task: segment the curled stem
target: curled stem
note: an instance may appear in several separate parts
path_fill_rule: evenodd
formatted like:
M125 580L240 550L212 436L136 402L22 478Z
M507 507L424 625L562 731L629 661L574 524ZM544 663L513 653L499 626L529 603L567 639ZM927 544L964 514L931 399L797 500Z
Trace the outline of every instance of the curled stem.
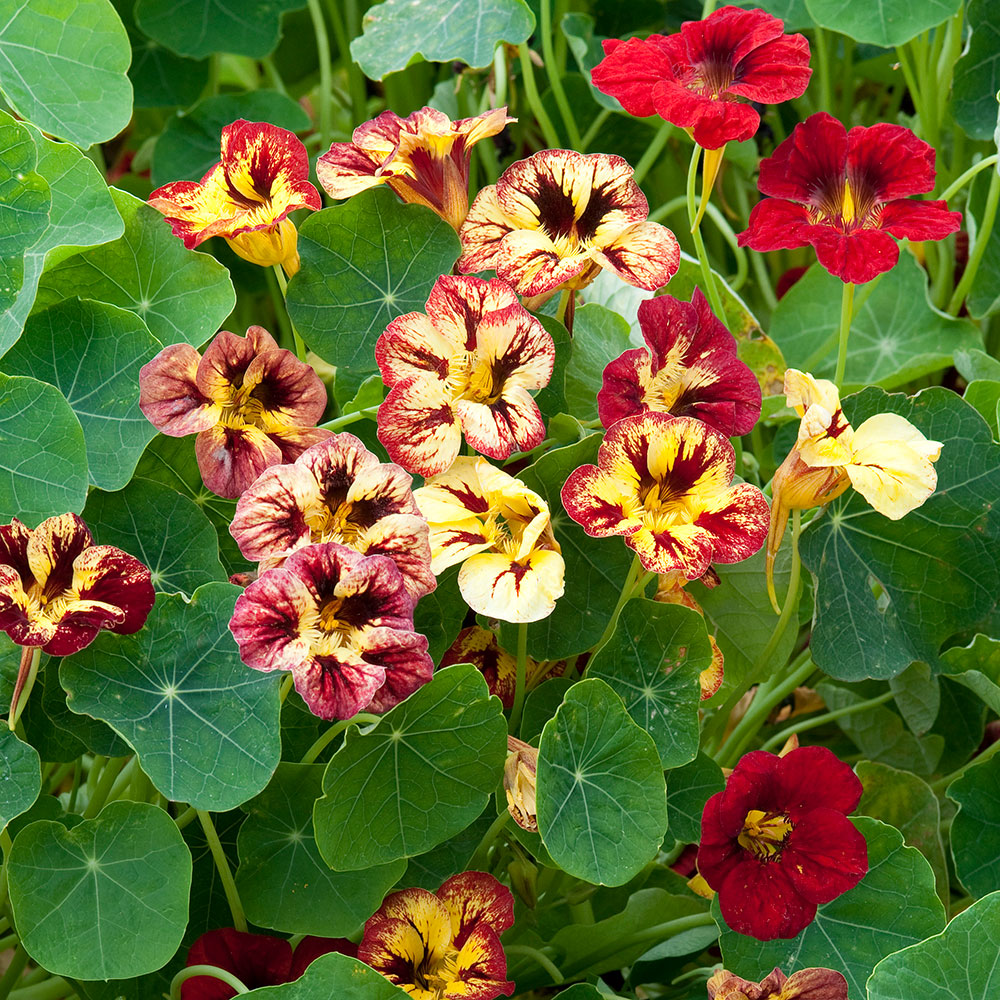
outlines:
M181 993L180 987L186 980L198 976L210 976L219 980L235 990L238 995L246 994L251 991L237 978L228 971L209 965L194 965L180 970L171 981L170 990L170 1000L179 1000Z
M340 721L331 726L322 734L317 739L301 759L301 763L308 764L315 762L326 747L342 732L352 725L374 724L380 721L380 717L369 713L359 713L349 719Z

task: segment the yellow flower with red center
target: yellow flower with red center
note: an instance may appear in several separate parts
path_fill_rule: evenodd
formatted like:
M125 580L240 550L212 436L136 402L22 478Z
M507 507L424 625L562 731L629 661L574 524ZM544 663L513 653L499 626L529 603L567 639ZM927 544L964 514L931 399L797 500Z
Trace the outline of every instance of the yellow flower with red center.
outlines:
M321 209L320 194L308 180L309 166L306 149L293 133L273 125L239 120L223 128L221 140L221 160L208 171L200 182L176 181L160 187L150 194L149 204L164 214L173 231L191 250L212 236L223 236L238 256L264 267L280 263L289 276L298 271L297 230L287 215L299 208Z
M549 509L544 500L516 479L481 458L458 457L448 472L431 478L413 494L429 525L433 573L439 575L450 566L462 563L457 582L464 599L474 611L510 622L534 622L549 616L564 589L564 562L551 528Z
M403 119L389 110L354 129L351 143L335 143L317 160L317 178L331 198L347 198L385 182L406 202L420 204L432 209L457 230L468 212L468 183L471 149L477 143L498 134L513 119L508 116L506 107L498 108L474 117L453 122L440 111L425 106Z
M602 268L613 272L630 284L653 291L667 283L679 268L679 244L669 229L648 220L648 203L633 178L633 168L620 156L599 153L583 154L570 150L548 149L512 164L495 183L480 190L459 233L464 250L455 268L465 273L494 269L522 295L537 296L560 286L577 289L588 285Z
M391 893L365 925L364 935L358 950L358 958L417 1000L489 1000L514 993L515 984L506 980L506 959L499 936L514 923L513 896L492 875L474 871L457 874L444 882L436 894L417 887Z

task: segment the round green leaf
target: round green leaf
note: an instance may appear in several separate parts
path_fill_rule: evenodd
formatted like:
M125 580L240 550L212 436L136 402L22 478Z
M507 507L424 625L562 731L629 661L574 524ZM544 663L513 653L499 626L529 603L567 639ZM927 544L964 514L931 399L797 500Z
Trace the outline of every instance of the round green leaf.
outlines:
M41 768L39 755L33 747L23 742L8 728L0 725L0 830L4 829L11 820L28 810L36 800L41 788Z
M970 0L967 11L968 25L972 33L965 52L955 65L952 92L951 110L957 123L974 139L987 140L992 139L997 123L997 105L996 94L1000 86L1000 0Z
M699 753L695 759L682 767L671 770L667 777L667 802L669 831L676 840L693 844L700 840L701 819L705 804L712 795L725 789L725 781L720 766L705 753Z
M179 946L186 926L192 866L190 854L173 820L163 809L144 803L117 800L105 807L96 819L83 821L70 830L55 821L38 821L24 828L14 840L7 867L11 902L20 938L29 955L49 972L86 980L132 977L155 970L169 960Z
M567 873L597 884L622 885L636 875L656 854L667 826L665 788L662 768L653 738L631 720L620 697L600 679L586 679L571 687L554 718L545 725L540 741L536 780L538 825L542 840L555 862Z
M861 4L853 0L805 0L807 10L818 25L838 31L858 41L886 47L900 45L953 16L961 8L962 0L874 0Z
M336 871L357 871L426 852L464 829L481 813L499 781L506 754L506 728L499 699L490 697L482 674L471 664L461 664L436 672L432 680L384 716L373 729L362 736L356 726L347 731L345 743L332 757L323 778L324 796L314 804L315 841L325 862Z
M976 764L948 786L946 795L959 805L959 810L952 823L950 839L956 874L960 882L971 895L981 898L1000 889L1000 760L996 754Z
M245 995L251 1000L330 1000L333 996L340 1000L404 1000L409 995L380 974L358 960L339 953L329 953L318 958L308 967L304 975L293 983L279 986L254 989Z
M221 811L231 809L258 794L268 783L280 756L278 687L274 678L243 665L228 626L239 589L228 584L210 583L199 588L188 604L180 595L160 595L142 632L127 637L104 632L87 648L63 661L58 675L71 709L106 721L136 750L144 771L167 799L185 801L202 810Z
M578 310L575 317L571 356L565 370L565 401L573 415L582 421L596 419L598 415L596 396L603 384L603 372L606 365L631 348L628 323L620 316L598 304L586 304Z
M715 900L712 911L723 930L720 940L724 965L745 979L760 980L774 968L791 969L826 967L842 973L848 981L848 1000L866 1000L865 982L880 959L942 930L945 918L943 907L935 892L933 871L916 848L905 847L900 832L876 820L862 817L852 820L868 841L869 872L858 886L829 903L819 907L816 918L794 939L763 942L727 929Z
M944 674L973 691L994 712L1000 714L1000 640L977 633L970 645L963 647L951 647L943 653L941 658L944 663Z

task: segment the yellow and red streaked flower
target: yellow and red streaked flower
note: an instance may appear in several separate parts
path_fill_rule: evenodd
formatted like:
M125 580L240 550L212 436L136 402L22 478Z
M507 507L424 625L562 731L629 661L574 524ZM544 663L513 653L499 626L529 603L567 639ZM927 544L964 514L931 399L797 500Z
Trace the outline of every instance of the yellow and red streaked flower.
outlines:
M707 982L708 1000L848 1000L848 982L841 973L825 968L811 968L800 970L788 977L776 967L771 973L758 983L743 979L724 969L717 970Z
M759 190L769 196L752 208L747 229L738 238L739 245L762 251L813 245L820 265L846 283L863 284L896 265L899 250L893 237L916 241L941 240L961 228L961 213L948 211L945 201L913 200L907 197L932 191L935 183L935 150L907 129L889 122L846 130L844 125L823 111L796 125L791 135L760 165Z
M654 599L659 602L681 605L695 611L704 618L704 610L695 598L685 589L689 580L680 572L676 570L665 574L659 574L657 590ZM711 663L699 673L699 682L701 690L701 700L705 700L717 693L724 680L724 656L713 635L709 634L708 637L712 653ZM720 582L717 574L710 570L701 580L706 586L715 587Z
M474 611L509 622L534 622L549 616L564 589L564 562L551 528L549 509L544 500L516 479L481 458L458 457L448 472L428 479L425 485L413 492L419 507L429 524L433 572L438 575L451 566L462 563L457 582L464 599Z
M606 366L597 399L600 419L606 429L619 419L649 410L675 415L694 416L727 436L741 436L751 431L761 413L762 395L757 377L737 356L737 342L712 311L704 295L696 288L689 303L664 294L644 301L639 306L638 319L647 348L630 349Z
M363 709L384 713L429 680L434 666L427 652L427 638L413 631L413 602L395 562L383 555L363 555L337 542L308 545L292 553L280 568L267 570L238 597L230 626L244 663L258 671L291 670L295 687L313 714L324 719L347 719Z
M667 283L679 267L679 244L669 229L648 220L648 203L633 178L633 168L620 156L599 153L583 154L570 150L548 149L512 164L495 183L480 190L459 233L464 248L455 269L467 273L492 269L523 296L537 296L561 286L572 289L586 287L601 268L611 271L628 283L652 291Z
M490 874L472 871L458 874L445 881L436 894L420 888L407 889L390 894L366 924L357 957L417 1000L489 1000L514 993L515 984L506 980L506 958L499 936L514 923L513 896Z
M505 459L517 451L527 451L541 443L545 432L540 410L529 392L548 385L556 356L552 338L522 306L512 288L503 280L443 275L434 284L424 313L410 312L392 321L376 343L376 358L383 380L391 389L378 412L378 436L392 459L411 471L428 476L446 471L459 454L462 434L474 449L494 459Z
M354 129L351 143L335 143L317 160L317 178L329 195L339 200L385 182L406 202L420 204L432 209L457 230L468 212L468 184L471 149L478 142L496 135L515 119L508 117L506 107L493 109L475 117L453 122L437 109L423 107L403 119L389 110Z
M712 562L733 563L750 557L762 546L767 532L768 504L760 490L748 484L731 485L735 467L735 452L725 436L692 417L675 417L649 411L619 420L608 430L598 452L598 465L581 466L568 477L561 494L565 510L593 537L621 535L639 557L645 569L662 574L677 570L690 580L704 576Z
M164 214L174 233L191 250L212 236L223 236L238 256L264 267L280 263L290 276L299 269L296 228L287 215L298 208L321 209L320 194L308 180L309 164L306 149L293 133L273 125L239 120L222 129L221 161L210 169L200 182L174 181L151 192L149 204Z
M291 464L276 465L265 470L239 498L230 531L246 559L259 563L259 573L278 567L295 551L313 543L338 542L366 555L386 555L395 562L414 601L436 589L436 579L430 568L428 529L411 492L412 478L396 464L383 463L354 435L342 432L308 448Z
M298 360L292 352L280 348L268 332L258 325L249 327L245 339L227 331L219 332L202 356L188 344L170 345L140 369L140 409L157 429L168 436L181 437L196 433L196 456L205 486L222 497L236 498L253 483L259 474L272 465L294 461L310 446L329 437L331 432L315 427L327 404L326 388L310 366Z

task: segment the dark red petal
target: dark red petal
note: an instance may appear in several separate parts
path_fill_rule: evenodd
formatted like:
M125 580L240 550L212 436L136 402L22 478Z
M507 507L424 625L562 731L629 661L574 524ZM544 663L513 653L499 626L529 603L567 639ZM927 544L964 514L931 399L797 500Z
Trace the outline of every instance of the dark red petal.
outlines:
M816 904L808 901L798 893L786 870L784 865L760 861L745 854L729 871L718 890L721 912L728 926L739 933L750 935L762 941L795 937L812 921L816 913Z
M9 524L0 526L0 565L7 565L14 568L23 581L29 581L33 579L28 563L27 548L31 533L29 529L17 518L13 518Z
M359 648L364 658L381 666L385 672L383 684L377 689L368 706L371 712L381 713L387 711L399 703L430 680L433 673L433 662L427 652L427 638L421 634L402 628L376 628L368 631L364 637L364 646Z
M772 104L803 96L813 71L809 68L810 50L808 40L800 34L782 36L748 53L737 66L735 82L727 89L728 93L740 95L756 102Z
M334 939L311 936L305 936L294 949L289 981L293 981L299 978L313 961L325 954L336 952L353 957L357 956L358 946L349 940L338 938Z
M867 842L860 832L839 810L820 808L809 813L795 823L782 848L779 863L803 898L815 903L827 903L853 888L863 879L868 870Z
M860 230L847 234L842 233L830 226L812 226L808 233L809 241L814 247L821 265L844 282L863 284L895 266L898 259L898 246L889 234L878 230Z
M597 395L598 413L603 426L608 429L618 420L641 412L645 409L639 380L642 374L648 372L650 364L649 354L645 349L637 348L625 352L616 359L608 363L604 370L602 386Z
M884 202L933 190L935 179L935 150L906 127L888 123L879 123L873 126L852 128L848 134L847 176L853 190L869 193L873 202Z
M727 4L701 20L683 22L680 33L685 44L689 60L692 65L716 66L720 63L734 67L754 50L781 36L784 26L783 21L760 9L747 10Z
M961 228L962 216L961 212L949 211L945 201L911 200L900 199L886 204L882 209L879 222L881 228L897 238L904 238L916 241L943 239Z
M712 99L671 80L658 83L653 92L653 102L657 113L666 120L681 127L693 127L693 137L696 143L706 149L717 149L731 141L744 141L752 137L759 127L760 115L750 104L735 100Z
M322 719L347 719L368 707L375 693L383 684L385 677L384 669L381 665L361 661L349 651L341 649L328 655L312 656L293 669L295 688L313 714Z
M628 113L640 117L647 117L656 113L651 96L654 85L662 79L673 77L672 63L665 52L654 40L663 37L654 35L646 39L630 38L626 41L608 40L604 42L605 58L593 68L591 79L595 87L602 92L616 98Z
M853 812L861 798L863 786L853 770L824 746L809 746L795 749L777 761L774 770L783 804L782 809L794 822L813 809L822 808L835 809L845 815Z
M200 473L207 488L221 497L236 499L248 488L265 469L282 462L282 452L278 445L257 427L232 428L219 424L198 434L195 443L195 451Z
M686 365L701 350L695 350L699 324L699 313L695 305L666 294L642 301L638 309L638 319L643 338L648 347L652 360L652 372L658 371L664 366L667 356L679 343L683 352L680 359ZM729 341L735 351L735 342L730 334L723 328ZM710 338L712 332L706 331Z
M291 982L292 950L288 941L271 936L241 932L231 928L210 931L198 938L189 950L186 967L197 965L212 965L231 973L251 989ZM195 976L184 982L181 988L181 1000L227 1000L237 995L234 989L212 977Z
M819 112L795 126L791 135L777 147L773 155L761 162L758 187L761 192L772 197L782 198L809 205L818 205L829 192L842 190L847 161L848 142L846 129L838 120L824 112Z
M732 866L745 852L736 839L736 835L726 828L722 820L721 809L723 792L715 794L708 799L703 810L697 860L698 871L712 888L718 889L724 881L726 874ZM739 829L742 829L742 816Z
M690 370L694 383L694 389L683 394L671 408L671 413L676 416L693 416L729 437L745 435L752 430L760 416L762 404L762 392L759 382L753 372L735 355L709 355L705 362L694 365ZM710 372L711 378L699 379L696 374L702 369Z
M153 605L155 597L149 568L133 556L113 546L103 545L87 548L73 563L74 588L81 600L107 603L121 609L125 619L110 629L119 634L132 634L142 628Z
M759 252L796 248L809 244L809 232L813 227L809 221L808 210L803 206L787 200L766 197L752 208L747 229L739 234L737 239L739 246L747 246Z
M777 755L761 751L754 751L744 755L728 778L719 805L719 820L727 834L735 839L743 829L747 813L754 809L779 812L783 811L784 799L777 777L777 767L780 760Z
M511 892L491 875L480 871L466 871L453 876L445 881L436 894L445 904L454 917L458 915L458 928L454 938L455 947L461 948L466 939L475 927L482 923L490 927L499 935L514 924L513 899Z

